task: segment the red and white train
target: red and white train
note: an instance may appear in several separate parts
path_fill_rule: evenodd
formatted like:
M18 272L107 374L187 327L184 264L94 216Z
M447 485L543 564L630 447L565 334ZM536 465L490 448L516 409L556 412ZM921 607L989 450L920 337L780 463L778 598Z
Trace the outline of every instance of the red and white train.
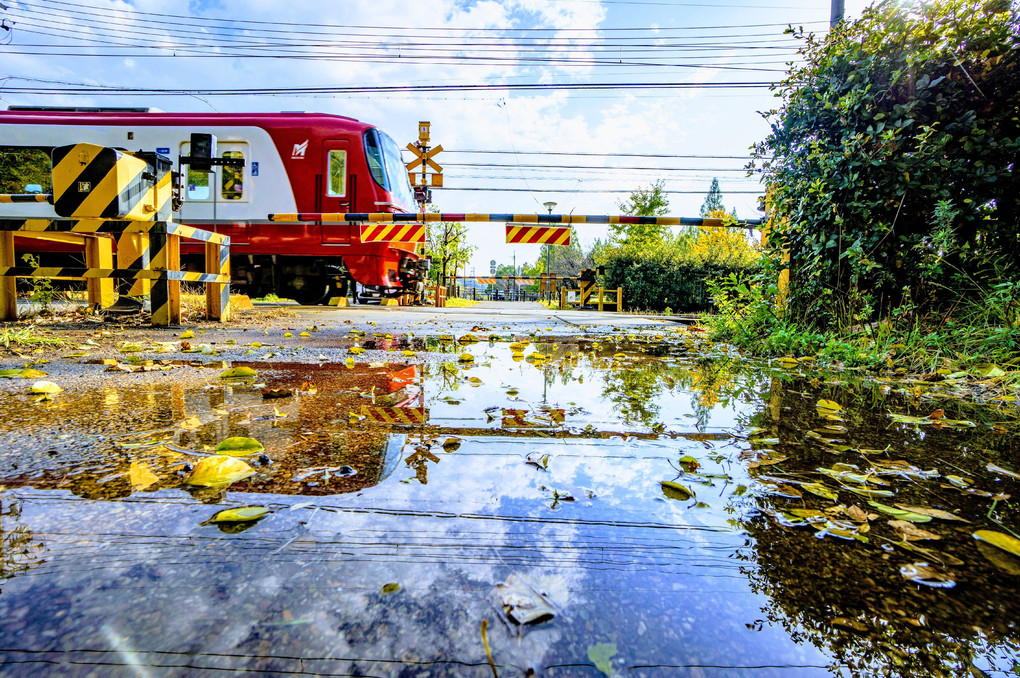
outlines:
M15 107L0 113L0 154L36 149L41 157L57 146L85 142L132 151L156 151L174 160L189 155L191 133L210 133L217 138L217 157L245 159L244 168L215 166L207 173L187 169L180 178L180 194L183 202L175 221L230 235L233 284L255 297L271 293L307 304L324 303L331 296L344 296L351 281L360 283L364 297L392 296L420 289L429 265L413 244L361 242L358 224L281 224L268 222L269 213L328 212L414 212L415 201L398 145L379 128L347 117L314 113L170 113L144 109L98 109ZM53 206L45 203L0 204L0 216L54 218ZM200 253L182 242L184 264ZM19 187L14 192L49 191L45 185Z

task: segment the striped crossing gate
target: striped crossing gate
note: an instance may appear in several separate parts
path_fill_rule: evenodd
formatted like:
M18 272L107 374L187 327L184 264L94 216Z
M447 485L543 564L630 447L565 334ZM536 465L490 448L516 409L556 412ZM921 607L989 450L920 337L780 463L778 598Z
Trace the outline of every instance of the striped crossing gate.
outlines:
M361 412L368 422L375 423L397 425L420 425L426 423L428 419L428 409L423 407L382 407L363 405Z
M502 419L501 424L502 428L544 428L555 427L563 424L565 420L565 409L542 407L536 412L526 409L520 409L502 408Z
M571 227L559 227L537 226L517 224L507 224L506 229L506 243L511 244L540 244L566 246L570 245Z
M394 242L423 244L425 240L425 224L370 224L361 226L361 242Z

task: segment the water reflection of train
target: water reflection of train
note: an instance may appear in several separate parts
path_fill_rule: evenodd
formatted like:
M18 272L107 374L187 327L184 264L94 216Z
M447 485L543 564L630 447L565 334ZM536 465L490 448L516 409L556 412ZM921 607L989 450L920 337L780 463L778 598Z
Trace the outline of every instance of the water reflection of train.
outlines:
M52 407L59 408L65 437L36 437L45 444L13 444L4 446L19 453L0 456L0 482L6 487L65 489L88 499L117 499L136 493L175 488L185 489L186 468L230 435L253 437L267 448L263 464L256 455L244 459L258 471L252 478L230 485L231 492L324 495L361 491L379 484L399 467L408 427L350 421L365 406L414 408L421 404L423 398L417 365L389 364L321 366L297 363L254 364L267 388L293 392L291 397L264 400L262 388L226 387L207 390L164 384L136 385L129 389L106 387L80 395L62 393L48 410L25 398L9 398L6 407L10 415L0 427L0 438L14 442L51 423ZM110 421L119 421L118 434L110 435Z
M168 113L145 109L13 108L0 114L0 169L0 193L49 192L50 152L56 146L85 142L129 150L156 151L173 159L189 155L191 133L210 133L217 138L216 156L246 160L245 167L213 167L207 173L189 169L181 176L180 191L183 202L177 221L230 235L233 284L254 297L272 293L308 304L324 303L333 295L344 295L350 279L360 283L368 294L390 296L419 289L428 265L412 245L381 242L362 243L358 224L280 224L267 221L269 213L324 212L413 212L415 203L397 144L379 129L348 117L312 113L218 114ZM53 206L43 203L0 204L0 215L54 218ZM182 245L185 265L197 260L203 250L185 241ZM51 251L59 245L34 241L31 248Z

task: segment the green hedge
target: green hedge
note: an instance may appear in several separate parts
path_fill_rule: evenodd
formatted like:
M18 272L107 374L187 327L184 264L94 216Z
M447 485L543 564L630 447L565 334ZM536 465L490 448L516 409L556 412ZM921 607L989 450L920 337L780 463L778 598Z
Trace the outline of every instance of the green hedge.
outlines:
M708 281L741 269L732 267L687 262L664 253L641 254L618 251L606 252L603 286L607 288L622 287L625 310L662 311L668 308L673 312L698 312L707 310L713 305L707 285Z

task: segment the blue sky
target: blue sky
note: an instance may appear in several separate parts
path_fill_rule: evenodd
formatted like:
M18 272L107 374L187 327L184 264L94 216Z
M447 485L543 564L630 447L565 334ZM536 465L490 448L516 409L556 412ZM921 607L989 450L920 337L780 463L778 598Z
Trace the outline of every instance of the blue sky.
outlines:
M568 89L374 93L308 96L120 96L10 92L11 87L66 87L26 79L132 87L187 88L512 84L575 87L592 83L703 83L764 82L778 80L797 43L782 32L789 23L820 33L828 30L829 0L735 0L717 3L664 0L422 0L346 0L328 3L310 0L225 2L198 0L4 0L0 15L13 30L0 38L0 105L132 105L179 111L258 111L307 110L349 115L378 125L402 144L416 139L418 120L430 120L433 140L449 150L437 159L446 168L446 189L435 191L435 205L449 212L538 212L546 201L557 202L556 213L615 214L627 191L664 179L673 216L695 216L714 175L720 179L725 203L743 217L755 217L760 185L740 172L751 145L765 136L768 126L757 112L776 106L768 90L724 88ZM539 254L537 246L510 247L502 243L502 225L474 225L471 232L478 274L487 272L489 259L531 261ZM291 55L296 49L320 59L252 58L253 54ZM846 0L847 17L858 16L867 2ZM588 226L580 234L585 245L605 232Z

